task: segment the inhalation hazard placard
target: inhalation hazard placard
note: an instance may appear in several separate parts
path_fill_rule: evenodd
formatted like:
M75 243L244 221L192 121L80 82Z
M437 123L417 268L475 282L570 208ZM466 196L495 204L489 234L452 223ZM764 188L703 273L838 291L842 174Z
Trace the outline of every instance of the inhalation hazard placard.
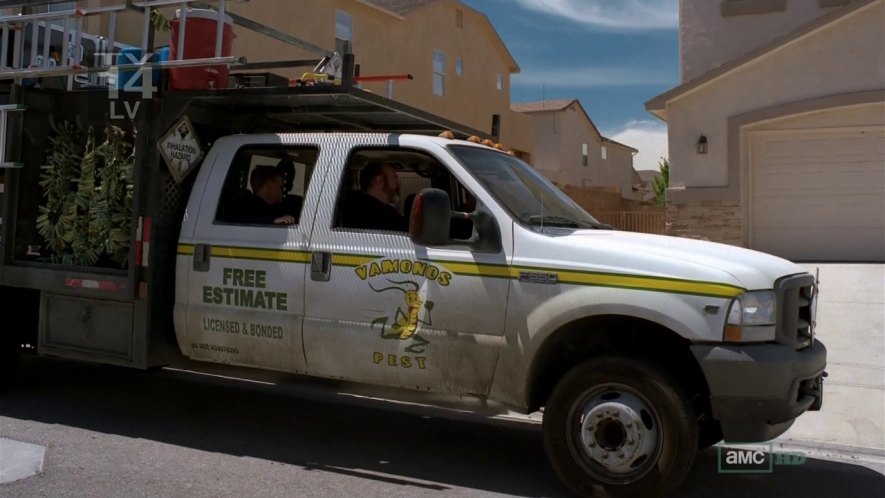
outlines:
M193 126L188 117L184 116L173 125L161 138L158 143L158 147L169 170L176 182L180 183L197 164L202 160L203 152Z

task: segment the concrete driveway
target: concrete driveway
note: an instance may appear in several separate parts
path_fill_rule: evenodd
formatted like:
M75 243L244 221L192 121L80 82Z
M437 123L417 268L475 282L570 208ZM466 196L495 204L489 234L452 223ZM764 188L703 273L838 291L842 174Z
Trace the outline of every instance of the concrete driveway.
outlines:
M828 377L825 381L823 409L818 412L808 412L801 416L789 431L777 440L787 445L823 449L831 449L843 454L859 454L885 458L885 341L882 336L885 329L885 264L811 264L801 265L813 274L816 268L820 269L820 286L817 336L828 348Z

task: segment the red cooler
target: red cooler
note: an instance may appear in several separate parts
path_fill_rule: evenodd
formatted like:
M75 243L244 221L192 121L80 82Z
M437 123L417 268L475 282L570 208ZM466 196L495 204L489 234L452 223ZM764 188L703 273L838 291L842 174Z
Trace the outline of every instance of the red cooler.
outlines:
M214 58L215 54L218 12L212 10L198 9L188 9L186 18L184 52L183 59ZM228 66L224 65L199 67L170 69L170 89L177 90L216 89L228 87ZM225 21L223 29L221 57L231 56L233 37L233 22L229 16L225 16ZM176 10L175 18L171 24L171 61L177 60L180 17L180 10Z

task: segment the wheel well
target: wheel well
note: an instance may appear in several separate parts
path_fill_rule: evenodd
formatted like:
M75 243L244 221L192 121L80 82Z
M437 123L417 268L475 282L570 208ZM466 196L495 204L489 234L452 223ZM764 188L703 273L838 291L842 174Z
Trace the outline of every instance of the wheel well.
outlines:
M0 315L6 323L1 327L0 340L3 344L14 344L21 345L26 344L35 349L37 345L40 303L40 290L0 286Z
M586 318L567 324L554 333L542 346L533 364L528 389L529 411L534 411L545 405L559 379L574 367L590 358L609 355L629 356L645 360L657 365L674 377L691 401L699 417L710 413L708 385L701 369L689 348L689 341L679 336L671 330L659 324L639 318L617 315L604 315Z

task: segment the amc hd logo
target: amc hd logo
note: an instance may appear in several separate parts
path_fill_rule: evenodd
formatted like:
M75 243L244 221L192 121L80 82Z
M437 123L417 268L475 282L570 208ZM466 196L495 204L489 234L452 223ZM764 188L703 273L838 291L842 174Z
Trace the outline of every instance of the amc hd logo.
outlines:
M774 465L801 465L805 463L807 458L803 452L793 451L773 451L772 443L756 443L752 444L740 443L728 443L724 446L722 442L717 446L718 456L718 473L773 473Z

